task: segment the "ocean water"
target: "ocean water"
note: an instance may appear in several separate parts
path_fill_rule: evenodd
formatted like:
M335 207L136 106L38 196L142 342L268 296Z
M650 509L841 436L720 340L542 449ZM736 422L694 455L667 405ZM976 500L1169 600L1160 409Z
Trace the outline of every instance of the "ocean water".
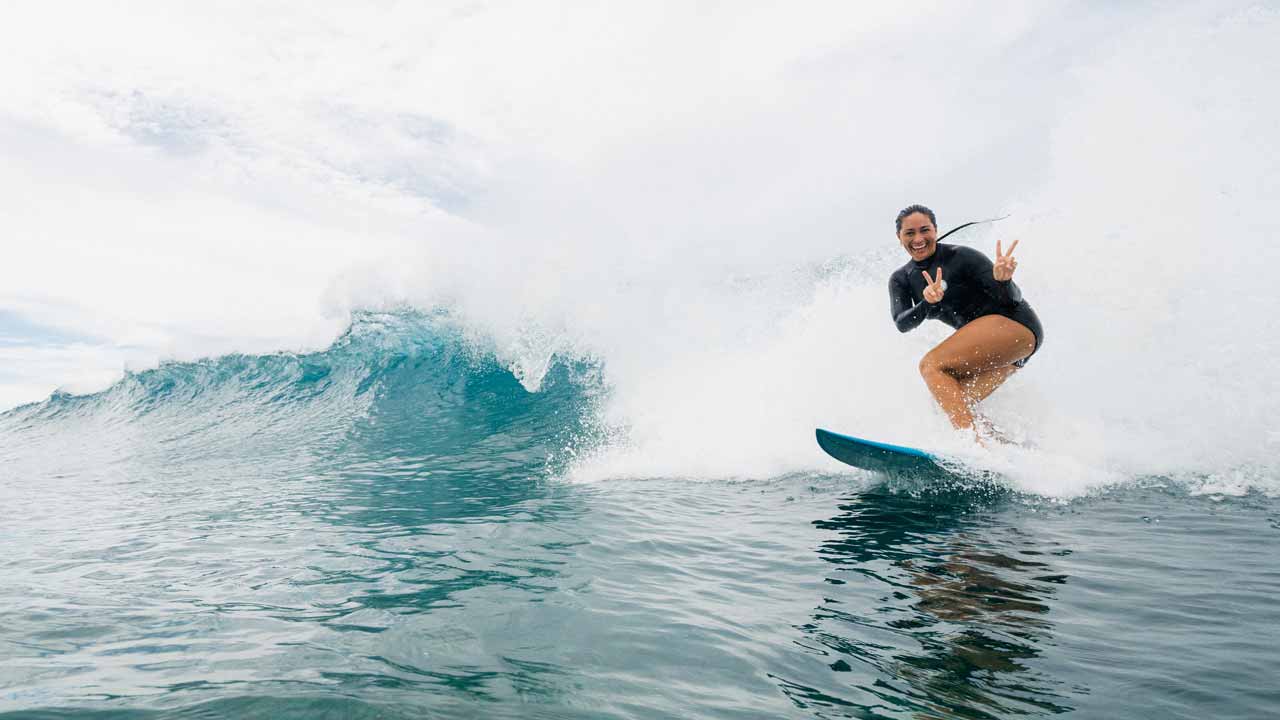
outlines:
M0 717L1015 718L1256 718L1280 715L1280 429L1280 328L1271 277L1280 265L1280 95L1280 8L1272 0L1162 2L672 3L222 3L138 0L128 6L51 0L7 6L0 46ZM952 237L985 252L1019 239L1017 281L1047 329L1043 349L981 408L1017 445L983 449L952 432L918 377L918 359L949 332L936 322L902 336L887 317L886 279L905 259L890 220L912 202L933 206L941 229L1005 215ZM934 450L960 459L956 478L883 477L842 466L815 447L814 427Z
M1280 655L1280 502L1257 491L1225 497L1167 478L1149 477L1068 500L1055 500L987 481L940 483L841 471L796 473L769 478L622 477L573 483L568 469L598 433L591 418L600 393L593 367L557 364L534 394L490 358L476 355L439 316L365 315L332 349L309 355L236 356L139 372L98 395L57 397L0 415L3 508L0 538L3 717L166 717L999 718L1077 713L1080 717L1266 718L1280 706L1274 671Z

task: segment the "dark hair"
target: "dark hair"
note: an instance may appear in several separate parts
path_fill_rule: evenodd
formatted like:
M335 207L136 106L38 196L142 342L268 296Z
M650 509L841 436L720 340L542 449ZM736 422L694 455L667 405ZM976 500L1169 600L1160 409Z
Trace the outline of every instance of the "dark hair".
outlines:
M895 223L897 232L901 232L902 223L905 218L915 213L922 213L928 217L936 230L937 226L937 222L934 212L927 207L919 204L914 204L905 208L898 213Z

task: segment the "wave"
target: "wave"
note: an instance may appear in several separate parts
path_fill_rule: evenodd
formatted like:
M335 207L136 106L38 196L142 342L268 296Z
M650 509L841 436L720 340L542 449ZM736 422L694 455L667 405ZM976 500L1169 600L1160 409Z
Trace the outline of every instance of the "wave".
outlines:
M587 362L555 362L548 370L538 393L530 392L487 350L468 338L446 313L358 313L349 329L327 350L307 354L230 355L193 362L168 362L155 369L130 373L104 391L85 396L57 392L43 402L26 405L0 415L0 434L6 438L0 464L8 472L78 473L88 467L121 464L150 473L189 472L194 464L213 463L229 470L251 466L259 473L290 475L324 472L335 467L416 458L431 464L435 473L465 467L470 474L542 475L563 466L590 438L590 423L600 390L595 369Z

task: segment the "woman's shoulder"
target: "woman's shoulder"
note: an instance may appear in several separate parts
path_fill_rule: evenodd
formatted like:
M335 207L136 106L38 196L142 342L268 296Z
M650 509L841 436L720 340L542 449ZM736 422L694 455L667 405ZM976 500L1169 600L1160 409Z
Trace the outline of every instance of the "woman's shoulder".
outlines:
M959 245L945 245L939 244L940 253L945 246L949 255L958 259L965 261L983 261L990 262L989 258L982 252L972 247Z
M972 247L958 245L948 246L948 252L944 261L951 272L962 274L972 272L980 274L989 271L993 264L991 260L982 252Z
M892 272L889 281L890 285L909 284L908 279L912 270L914 269L914 262L908 261L907 263Z

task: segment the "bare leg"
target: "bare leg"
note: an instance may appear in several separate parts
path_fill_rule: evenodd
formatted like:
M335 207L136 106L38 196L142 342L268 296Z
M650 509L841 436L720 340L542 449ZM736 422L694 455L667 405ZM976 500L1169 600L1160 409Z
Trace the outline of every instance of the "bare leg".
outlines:
M970 406L976 405L987 397L1018 370L1017 366L1012 364L971 375L960 380L961 387L966 399Z
M965 397L965 401L974 419L975 427L980 437L990 435L999 438L999 431L977 410L977 405L988 396L1019 369L1015 364L996 368L961 379L960 384Z
M997 315L988 315L976 319L958 330L928 353L920 362L920 372L938 403L957 429L973 428L972 404L986 397L1016 370L1011 364L1028 356L1034 349L1035 338L1029 329L1013 320Z

